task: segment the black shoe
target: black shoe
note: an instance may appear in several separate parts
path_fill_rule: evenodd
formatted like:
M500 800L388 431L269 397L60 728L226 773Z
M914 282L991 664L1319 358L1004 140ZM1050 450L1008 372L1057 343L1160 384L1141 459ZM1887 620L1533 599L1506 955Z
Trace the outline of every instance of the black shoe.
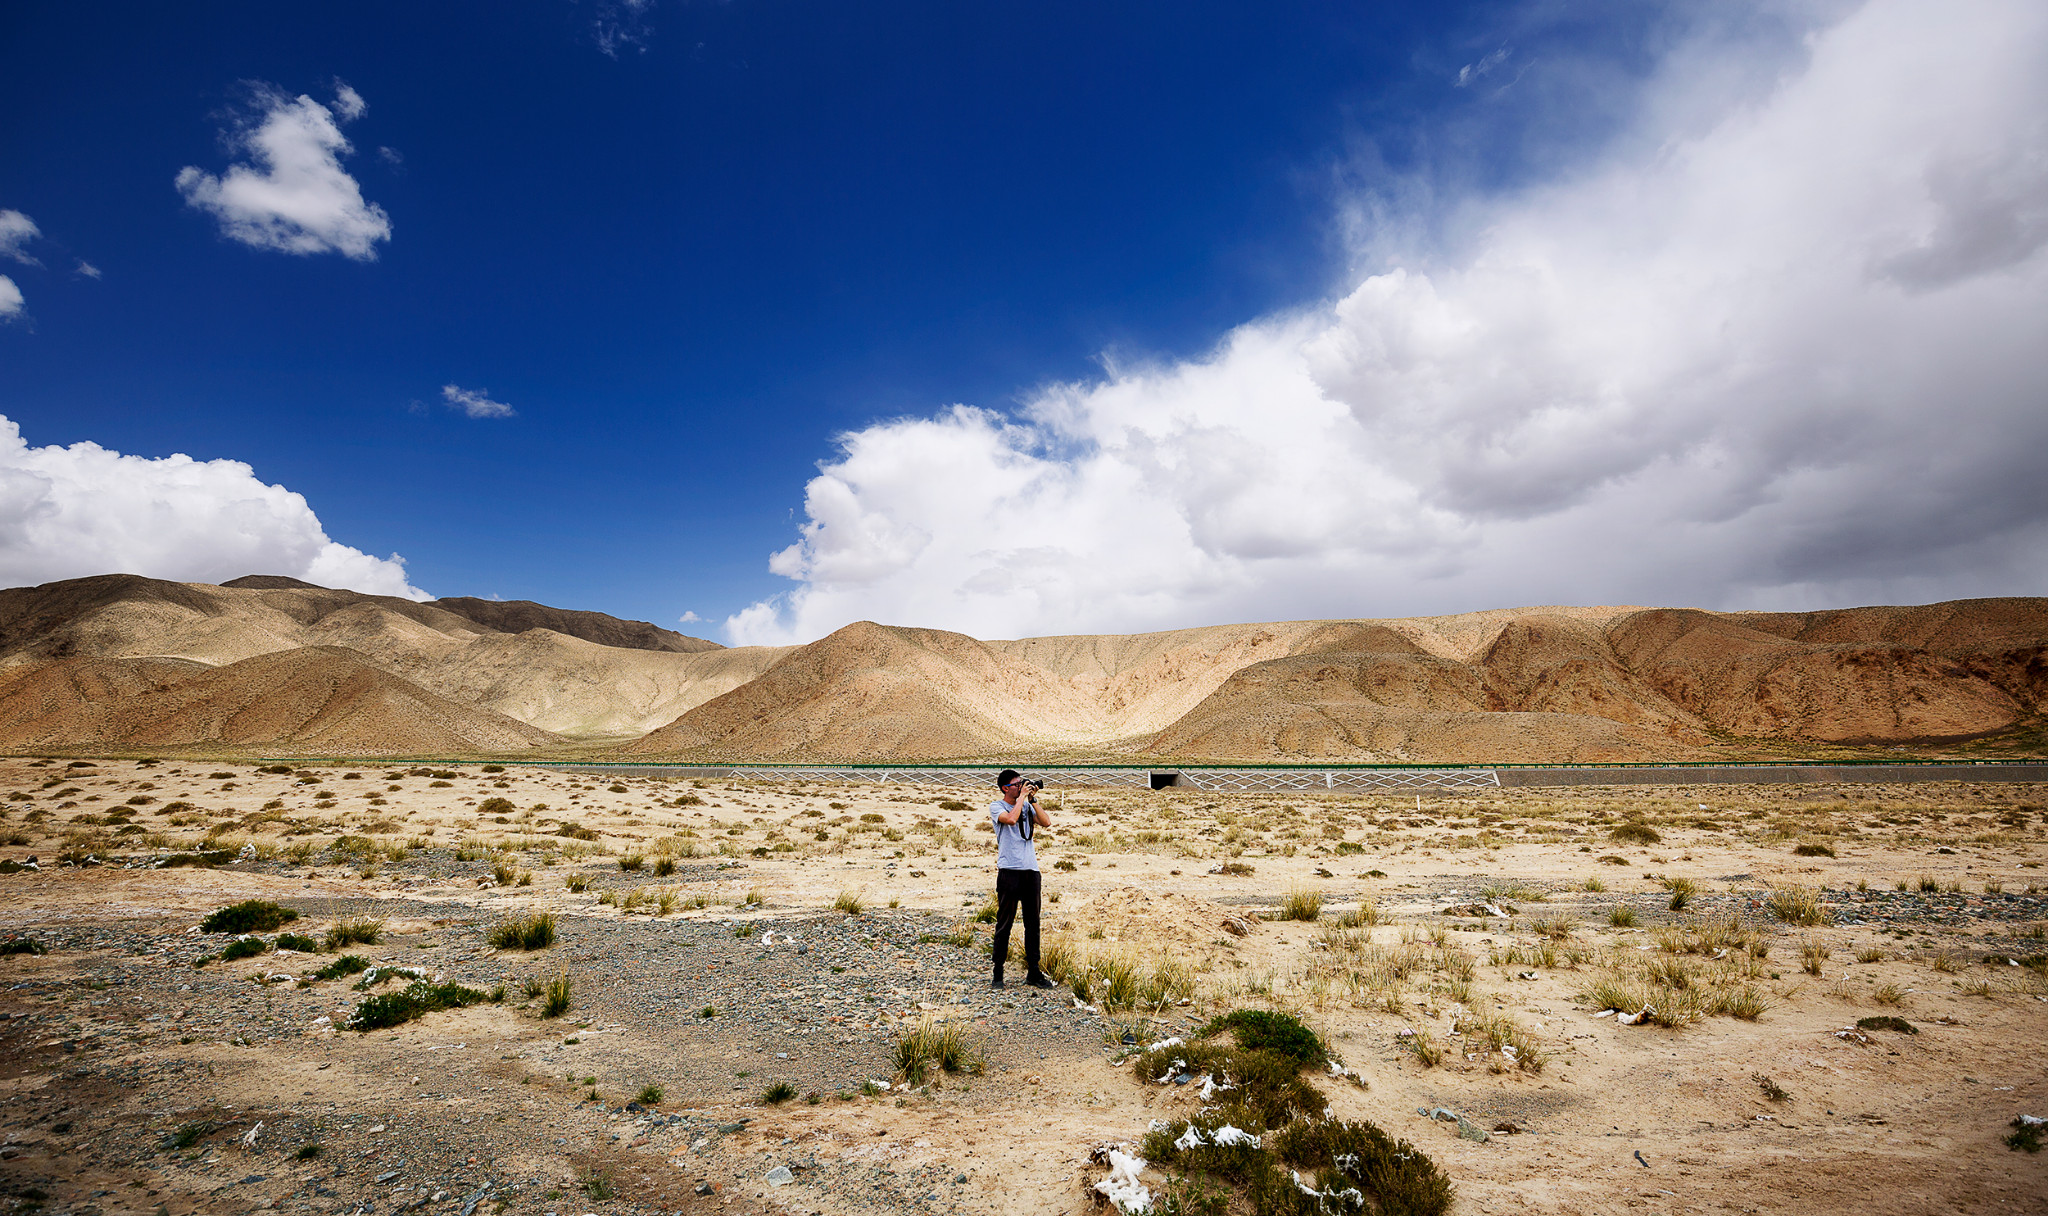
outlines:
M1027 977L1026 984L1032 987L1043 989L1053 989L1058 986L1048 977L1042 974L1034 974Z
M990 985L991 989L996 990L1000 990L1005 988L1004 980L998 976L993 979Z

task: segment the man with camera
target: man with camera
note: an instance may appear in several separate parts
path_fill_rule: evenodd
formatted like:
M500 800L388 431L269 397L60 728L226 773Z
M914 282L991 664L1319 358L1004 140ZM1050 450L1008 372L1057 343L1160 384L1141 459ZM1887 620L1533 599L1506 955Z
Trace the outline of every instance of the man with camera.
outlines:
M1003 976L1013 922L1022 905L1028 985L1040 988L1056 987L1039 969L1040 930L1039 925L1041 878L1032 841L1037 828L1050 826L1049 814L1036 803L1035 794L1044 787L1042 781L1023 778L1015 769L1003 769L996 779L1001 796L990 804L989 811L998 844L997 898L998 910L994 942L993 988L1004 988Z

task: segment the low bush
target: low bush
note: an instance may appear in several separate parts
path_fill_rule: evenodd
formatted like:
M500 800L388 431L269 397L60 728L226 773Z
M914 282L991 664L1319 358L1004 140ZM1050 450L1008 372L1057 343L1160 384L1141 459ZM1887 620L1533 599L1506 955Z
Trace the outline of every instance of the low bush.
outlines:
M1199 1032L1199 1037L1210 1038L1229 1030L1239 1048L1250 1051L1264 1051L1296 1060L1305 1065L1322 1064L1328 1057L1327 1047L1315 1033L1290 1014L1261 1010L1240 1009L1212 1020Z
M325 967L312 973L310 978L316 980L333 980L361 973L371 967L369 961L357 955L344 955L339 957Z
M761 1096L763 1101L772 1105L778 1105L797 1096L797 1090L794 1085L786 1081L779 1081L772 1084L764 1090Z
M1608 833L1608 838L1616 842L1646 845L1661 843L1663 838L1655 829L1646 824L1635 821L1629 821L1612 828Z
M239 934L270 931L297 919L299 915L296 911L269 901L252 899L217 909L201 922L200 929L204 933Z
M224 961L234 961L264 954L268 947L266 943L255 937L242 937L228 944L220 953L220 958Z
M13 955L42 955L47 953L47 949L37 939L15 936L0 942L0 956Z
M1835 850L1827 844L1815 842L1802 842L1794 848L1793 853L1797 856L1807 857L1822 856L1833 858L1837 856Z
M437 984L417 980L400 991L374 995L365 999L348 1022L348 1027L361 1032L397 1026L439 1010L464 1007L492 1000L490 994L451 982Z

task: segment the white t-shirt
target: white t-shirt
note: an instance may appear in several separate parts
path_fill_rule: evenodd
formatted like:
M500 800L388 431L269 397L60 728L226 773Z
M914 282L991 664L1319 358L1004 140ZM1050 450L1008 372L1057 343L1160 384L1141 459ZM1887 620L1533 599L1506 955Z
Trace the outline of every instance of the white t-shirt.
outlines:
M1035 832L1031 806L1024 796L1020 795L1018 806L1024 809L1015 824L1003 824L999 817L1013 809L1005 800L998 798L990 804L989 813L998 843L998 868L1037 871L1038 867L1031 837Z

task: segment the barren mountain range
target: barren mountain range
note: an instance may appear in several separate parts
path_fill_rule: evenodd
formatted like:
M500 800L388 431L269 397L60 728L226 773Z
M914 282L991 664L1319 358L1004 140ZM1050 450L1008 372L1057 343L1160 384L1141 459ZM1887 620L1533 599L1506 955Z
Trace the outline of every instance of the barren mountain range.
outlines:
M413 755L537 753L642 759L929 760L1021 756L1044 760L1570 762L1798 755L1862 748L1943 748L1974 740L2007 753L2037 753L2048 690L2048 600L2010 598L1799 613L1728 613L1637 607L1543 607L1421 618L1224 625L1156 633L981 641L958 633L860 622L805 646L726 648L644 623L530 603L454 598L421 604L258 575L217 586L110 575L0 591L0 747L17 750L166 749Z

